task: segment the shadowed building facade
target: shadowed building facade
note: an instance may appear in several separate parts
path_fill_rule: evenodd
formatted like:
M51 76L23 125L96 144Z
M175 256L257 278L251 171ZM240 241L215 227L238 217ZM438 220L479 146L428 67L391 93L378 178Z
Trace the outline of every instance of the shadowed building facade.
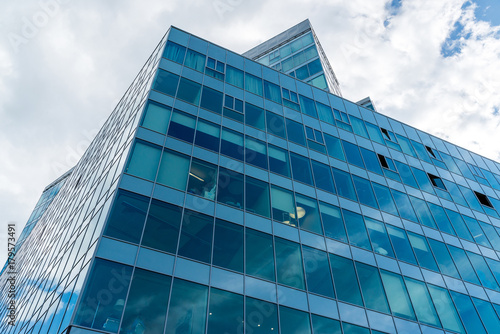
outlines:
M8 270L1 275L0 333L61 333L82 334L105 333L315 334L424 333L496 333L500 327L500 164L376 112L369 97L356 104L341 97L339 85L308 20L303 22L242 55L235 53L171 26L82 158L66 178L58 192L17 251L15 259L17 289L15 326L9 325Z

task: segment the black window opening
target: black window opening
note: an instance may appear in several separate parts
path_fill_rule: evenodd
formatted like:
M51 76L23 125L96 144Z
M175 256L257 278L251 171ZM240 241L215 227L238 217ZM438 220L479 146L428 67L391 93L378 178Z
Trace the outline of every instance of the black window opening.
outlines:
M447 190L445 185L444 184L443 180L439 177L432 174L427 173L428 176L430 180L434 187L441 188L439 189Z
M379 154L377 154L379 161L382 167L389 169L389 166L385 157Z
M432 157L438 159L432 148L428 146L425 146L426 149Z
M380 128L383 135L384 135L385 139L393 142L397 142L395 135L390 131L384 128Z
M474 191L475 194L481 204L488 207L493 208L494 208L491 202L488 197L484 194Z

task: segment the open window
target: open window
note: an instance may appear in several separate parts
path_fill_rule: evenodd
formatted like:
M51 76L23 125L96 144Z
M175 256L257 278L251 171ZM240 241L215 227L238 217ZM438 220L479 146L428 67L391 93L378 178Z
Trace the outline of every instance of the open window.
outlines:
M481 204L488 207L493 208L494 208L491 202L488 197L484 194L474 191L474 193L478 199Z
M439 177L429 173L427 173L428 176L433 186L439 188L443 190L447 190L442 179Z

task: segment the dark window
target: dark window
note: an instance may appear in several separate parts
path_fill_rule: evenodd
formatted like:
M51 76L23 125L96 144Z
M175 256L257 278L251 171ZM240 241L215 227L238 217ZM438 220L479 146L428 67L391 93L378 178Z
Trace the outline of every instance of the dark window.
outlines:
M201 107L219 114L221 114L222 110L222 106L223 94L220 92L216 90L204 86L203 88L203 92L201 100Z
M430 180L434 187L441 188L441 189L446 190L446 188L441 178L437 176L427 173Z
M171 204L166 203L153 199L149 211L146 223L144 234L141 245L153 248L172 253L176 252L179 231L181 220L182 208Z
M178 255L183 256L208 263L210 263L213 228L213 218L193 211L186 210L184 214L179 244Z
M388 169L389 167L389 166L385 157L379 154L377 154L378 158L380 162L381 166Z
M481 204L491 208L493 208L493 206L488 197L485 195L481 193L474 191L475 194Z
M426 149L432 157L437 158L432 148L428 146L425 146Z

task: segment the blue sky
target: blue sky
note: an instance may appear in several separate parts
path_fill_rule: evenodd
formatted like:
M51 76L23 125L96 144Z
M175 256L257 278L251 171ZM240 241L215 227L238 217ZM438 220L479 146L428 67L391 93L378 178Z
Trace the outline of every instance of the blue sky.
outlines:
M45 186L74 165L170 25L174 25L237 52L243 52L305 19L309 18L339 80L344 97L355 102L370 95L379 112L495 160L500 161L500 42L499 38L500 2L475 0L475 8L466 0L225 0L148 0L147 5L137 0L108 1L88 0L26 0L22 1L3 1L0 5L0 156L0 250L5 249L7 223L16 222L20 233ZM5 252L0 251L0 264L5 261Z

